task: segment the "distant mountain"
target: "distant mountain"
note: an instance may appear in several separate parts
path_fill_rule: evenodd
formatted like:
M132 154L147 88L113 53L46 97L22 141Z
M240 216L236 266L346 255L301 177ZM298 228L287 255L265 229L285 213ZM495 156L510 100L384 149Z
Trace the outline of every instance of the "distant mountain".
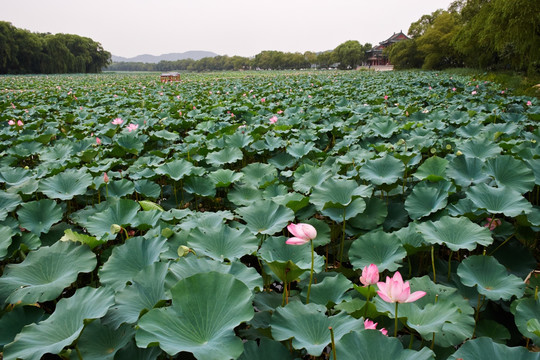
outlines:
M112 55L112 59L113 63L122 62L131 62L154 63L158 63L163 60L168 61L173 61L187 59L199 60L206 57L214 57L219 55L215 53L208 51L188 51L181 53L172 53L159 55L159 56L147 54L135 56L135 57L128 58Z

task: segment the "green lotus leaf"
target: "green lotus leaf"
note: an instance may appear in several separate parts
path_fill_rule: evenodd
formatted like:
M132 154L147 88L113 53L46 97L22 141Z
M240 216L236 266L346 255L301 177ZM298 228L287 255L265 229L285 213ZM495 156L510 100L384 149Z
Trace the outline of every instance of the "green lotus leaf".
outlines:
M209 211L205 212L192 212L179 224L179 228L186 231L190 231L196 228L201 228L208 229L214 227L218 227L227 220L231 220L234 219L234 214L228 211L222 211L212 212Z
M125 347L121 349L116 353L115 360L155 360L163 354L162 350L158 347L151 347L143 349L138 348L133 337L133 341L129 342Z
M297 159L287 153L285 153L281 152L273 156L272 158L268 159L268 163L274 166L278 169L280 170L284 170L288 168L292 168L297 163Z
M241 148L239 149L244 148L248 146L253 140L253 136L239 132L236 132L232 134L227 136L224 136L225 144L230 147Z
M459 324L459 320L461 320L461 315L457 306L447 301L443 301L432 304L428 304L422 309L420 309L414 305L406 308L410 311L403 311L404 309L398 312L398 316L407 317L407 325L415 330L426 340L431 338L433 334L441 336L443 327L446 323L455 323Z
M261 338L258 346L257 341L247 341L244 345L244 350L243 354L239 358L239 360L293 360L292 356L288 349L281 343L267 338Z
M254 253L258 249L259 241L249 230L245 228L240 230L234 229L221 223L221 226L207 229L201 228L197 228L191 231L188 237L188 246L197 252L198 255L205 255L215 260L222 261L226 260L233 261L240 258L245 255Z
M21 196L15 193L11 193L0 191L0 209L4 209L0 214L0 221L4 221L7 217L10 212L16 209L17 206L23 202Z
M141 237L135 237L129 239L122 245L114 247L111 255L101 268L98 273L101 283L116 289L122 289L128 281L132 281L139 272L147 266L155 262L159 261L159 257L161 253L167 250L166 239L145 239Z
M446 159L440 158L436 156L432 156L424 161L424 163L418 167L417 171L413 174L418 180L438 181L446 179L446 170L449 162Z
M79 242L87 245L92 249L107 242L104 240L99 240L95 237L75 232L70 229L64 230L64 235L59 241L66 241Z
M31 172L25 169L17 167L11 167L5 168L0 169L0 183L4 183L10 186L15 186L20 185L27 181L30 176L31 178Z
M243 177L243 173L238 173L228 169L219 169L215 171L208 174L208 176L213 183L215 187L227 187L231 184L236 182Z
M129 180L125 179L116 179L111 181L107 185L105 190L105 186L101 189L103 196L120 198L127 195L131 195L135 191L135 187L133 182Z
M137 193L145 196L146 197L154 199L158 198L160 196L161 190L160 186L154 182L147 180L138 180L134 182L134 188Z
M302 245L289 245L285 243L286 237L270 237L265 240L259 251L260 258L266 262L270 268L279 279L283 281L290 282L297 279L303 272L308 271L311 267L311 253L309 243ZM324 266L324 258L316 253L314 255L314 272L321 272Z
M7 255L9 246L10 246L12 242L12 238L15 234L15 232L9 227L8 226L0 225L0 260L3 260L6 255Z
M178 140L180 136L179 135L178 133L174 133L163 129L152 133L151 136L170 141L174 141Z
M514 217L523 213L527 214L532 211L532 206L521 194L514 190L507 188L499 188L491 187L483 183L470 187L466 192L469 199L479 208L481 208L492 214L497 214L501 213L510 217Z
M391 119L387 117L374 117L371 123L368 124L372 133L377 136L384 138L390 138L399 128L399 124Z
M354 198L362 196L366 197L371 195L372 191L371 187L361 185L360 187L357 182L353 180L347 180L330 178L314 188L310 197L310 202L313 203L318 210L322 210L327 207L339 207L343 208L350 204Z
M299 349L305 348L308 354L315 356L320 356L325 347L331 342L331 338L329 327L333 327L335 341L339 341L344 335L352 331L364 329L364 325L362 319L356 319L344 313L329 317L325 315L326 307L314 303L304 304L298 301L294 301L283 307L278 308L272 315L271 324L272 337L276 340L281 341L292 339L292 348Z
M523 298L515 301L518 304L513 308L512 312L514 315L515 323L522 335L526 337L531 339L535 344L540 344L540 334L534 333L534 323L528 323L532 320L540 321L540 300L532 298Z
M144 200L142 201L138 201L139 205L140 205L144 212L149 211L156 210L154 211L164 212L165 210L159 205L153 202Z
M345 220L348 220L356 216L361 213L365 210L366 206L364 199L360 198L354 198L348 205L344 206L334 203L327 203L326 207L321 211L322 214L339 223L341 223Z
M315 144L311 142L303 143L305 142L295 142L287 146L286 152L290 155L297 159L299 159L305 156L310 152L312 151L315 146Z
M28 178L26 181L18 185L9 187L6 191L11 194L16 194L18 193L28 195L36 192L39 186L39 183L36 179L32 178Z
M164 289L165 279L168 269L167 263L156 262L147 266L134 276L132 284L119 291L115 295L115 303L110 309L103 321L104 324L110 325L115 329L119 327L122 323L132 324L136 323L142 311L152 309L159 301L168 299Z
M511 156L507 155L500 155L495 158L491 158L486 161L486 173L493 177L498 187L506 187L522 194L531 191L535 184L535 177L532 170L522 161L518 160Z
M65 346L69 345L77 339L84 327L84 320L103 317L113 302L113 293L111 289L101 287L97 289L89 287L85 287L77 290L73 296L61 299L56 305L55 311L49 318L38 323L25 326L13 342L4 347L4 359L9 360L23 359L38 360L46 353L59 354Z
M502 344L506 343L506 341L511 339L511 335L509 331L505 326L494 320L483 319L478 322L475 333L476 337L489 337L494 341Z
M418 351L408 349L404 349L400 341L397 338L384 336L380 331L372 330L367 330L363 331L355 331L345 335L338 341L336 341L336 353L339 360L386 360L390 359L395 360L434 360L435 357L432 351L425 347Z
M485 227L477 225L465 217L454 218L447 216L443 216L437 221L426 221L417 225L417 229L423 236L426 242L432 244L445 244L450 250L455 251L462 249L466 249L470 251L474 250L479 245L488 246L493 243L493 239L489 230Z
M243 168L241 172L244 174L243 181L249 185L253 185L257 187L261 187L266 185L273 181L277 178L277 169L273 165L261 163L251 163Z
M185 179L184 186L184 190L191 194L196 194L202 196L214 197L216 193L216 189L214 184L212 180L206 177L196 176L191 176Z
M129 153L137 155L144 149L144 144L139 137L135 134L120 134L116 139L116 144L122 148Z
M509 360L507 359L518 360L540 360L540 353L529 352L525 347L509 347L505 345L496 343L492 339L484 337L479 338L467 341L455 352L447 360L472 359Z
M320 282L311 286L310 302L327 306L329 304L339 304L344 301L349 301L352 299L352 295L346 293L353 288L353 283L342 274L338 274L334 276L327 276ZM307 297L307 286L302 291L302 298Z
M87 246L82 246L69 242L60 241L49 247L42 247L35 251L31 251L22 263L7 265L3 274L0 278L0 301L14 304L20 302L27 304L52 300L58 297L64 289L76 280L79 273L85 273L94 270L97 262L95 256Z
M140 318L136 335L136 342L139 347L147 347L151 344L157 344L171 356L183 351L190 352L197 358L212 360L237 359L243 352L242 340L234 335L234 328L242 323L251 319L254 315L251 290L243 283L231 275L213 272L194 275L188 278L181 280L171 289L172 299L172 306L163 308L153 309Z
M99 238L105 238L109 240L115 239L116 235L111 233L111 226L113 225L128 226L135 220L137 213L140 209L140 205L136 201L125 199L119 199L121 200L107 202L111 204L102 211L88 217L88 218L79 220L79 224L87 229L89 233Z
M247 266L240 262L233 262L229 264L224 263L205 258L190 257L182 257L178 262L171 264L166 279L166 288L169 289L173 287L178 281L196 274L212 271L226 274L230 274L254 291L263 289L263 283L261 275L253 268Z
M526 161L526 162L529 167L533 172L535 177L535 184L540 185L540 159L536 158L537 159L530 159Z
M405 167L403 162L390 155L385 154L385 156L381 158L367 160L358 172L360 178L370 181L373 185L394 184L404 175Z
M229 191L227 197L229 201L238 206L247 206L258 200L262 200L262 191L253 185L235 185L233 190Z
M468 141L461 146L456 149L459 150L466 156L471 157L477 157L483 161L487 159L487 158L496 157L501 153L502 149L495 143L493 141L486 138L479 139L475 139Z
M62 220L63 214L62 208L54 201L49 199L44 199L40 200L23 203L17 211L20 226L28 230L37 235L48 232L52 225Z
M39 322L47 318L47 316L41 308L36 306L16 306L10 311L4 314L0 319L0 351L2 351L4 345L13 342L16 336L23 328L25 326L30 324Z
M366 204L366 207L362 213L358 214L352 218L347 221L347 226L357 229L368 230L372 230L379 226L379 225L383 224L388 214L388 208L386 203L382 199L373 196L365 200Z
M298 175L295 172L295 180L293 184L293 188L297 191L307 194L311 191L313 187L320 185L327 179L331 176L331 168L325 167L309 167L308 170Z
M453 179L457 186L468 186L473 184L482 183L490 178L485 173L483 169L484 163L479 157L457 156L449 162L447 174L450 179Z
M155 171L158 174L165 175L176 181L178 181L186 176L191 175L193 168L193 164L187 160L181 159L177 159L179 160L174 160L163 164L156 168Z
M261 234L272 235L286 227L288 223L294 221L294 215L293 211L283 205L279 205L270 200L258 200L250 205L236 209L236 211L246 223L249 230L254 234Z
M476 286L478 293L484 295L491 300L510 300L513 296L520 297L524 294L525 286L523 280L514 275L508 273L505 267L498 262L494 257L485 255L483 256L477 255L473 255L462 261L457 268L457 273L461 281L465 286L472 287Z
M80 337L77 341L77 348L84 360L111 360L115 359L115 354L132 340L135 331L131 326L125 325L117 329L106 326L100 323L100 321L93 321L85 327Z
M405 249L396 235L387 233L380 231L372 231L361 236L354 240L349 251L349 257L354 269L361 269L372 264L378 265L379 271L387 270L392 271L396 270L402 265L398 264L406 257L407 253Z
M143 211L138 212L136 217L132 222L131 226L141 230L148 230L154 228L158 222L161 218L164 211L162 208L161 210L155 209Z
M40 180L39 186L39 190L52 199L69 200L78 195L82 195L86 193L89 186L91 186L93 182L92 176L84 170L70 169L51 177Z
M234 163L243 158L243 153L239 148L231 147L227 147L218 151L209 153L206 157L206 162L213 166L220 167L224 164L229 164Z
M420 248L426 245L424 238L417 230L418 223L414 222L410 222L407 227L404 227L397 231L393 233L397 236L408 252L409 255L416 252Z
M413 220L416 220L426 216L444 208L447 204L448 194L451 189L451 183L443 181L439 181L438 183L432 184L424 182L418 183L413 189L412 193L405 199L405 208Z

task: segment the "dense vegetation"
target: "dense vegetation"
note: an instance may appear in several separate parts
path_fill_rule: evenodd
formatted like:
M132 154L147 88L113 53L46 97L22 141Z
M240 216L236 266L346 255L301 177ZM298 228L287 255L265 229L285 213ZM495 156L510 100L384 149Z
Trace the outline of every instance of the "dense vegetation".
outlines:
M495 70L510 70L526 72L530 75L540 73L540 2L531 0L458 0L453 2L446 11L438 10L428 15L424 15L410 26L409 31L412 40L398 43L388 49L388 54L391 61L397 68L411 68L438 69L453 67L466 67Z
M537 99L517 96L493 83L438 72L372 72L304 71L185 74L180 82L160 83L157 74L119 74L0 77L0 209L0 309L0 358L38 360L47 353L71 359L328 360L407 360L506 359L539 360L540 328L539 269L540 209L540 107ZM286 245L289 223L308 223L317 230L303 233L310 238L302 245ZM381 293L387 275L400 285L399 294ZM363 269L373 263L378 268L366 276Z
M0 74L55 73L98 73L110 62L111 54L103 49L101 45L89 38L68 34L33 33L26 30L17 28L7 22L0 21Z
M350 40L338 45L334 50L318 53L308 51L304 53L289 53L278 51L263 51L252 58L236 56L231 57L225 56L208 57L198 60L189 59L174 61L162 61L156 64L136 62L122 62L112 64L106 69L112 71L166 71L177 70L196 71L243 70L253 69L276 70L306 69L313 67L319 67L326 68L334 64L341 69L353 69L367 61L366 52L373 46L368 43L361 45L358 41Z

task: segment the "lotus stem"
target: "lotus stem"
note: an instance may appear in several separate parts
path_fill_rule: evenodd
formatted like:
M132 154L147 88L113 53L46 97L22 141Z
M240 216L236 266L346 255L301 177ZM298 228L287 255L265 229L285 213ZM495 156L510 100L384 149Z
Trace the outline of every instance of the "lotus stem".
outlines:
M339 263L341 266L343 256L344 248L345 233L346 225L346 209L344 209L343 215L342 236L340 246L339 259Z
M431 343L430 349L432 350L434 349L435 333L436 332L433 332L432 337L432 345Z
M108 185L106 182L106 199L108 199Z
M479 315L480 310L484 302L485 298L485 296L480 294L478 294L477 306L476 310L475 319L475 324L473 330L473 332L471 338L474 339L478 321Z
M449 282L451 275L451 262L453 254L453 251L450 251L450 255L448 261L448 270L447 279Z
M434 246L432 246L431 249L431 258L433 273L433 282L436 283L436 272L435 268L434 251Z
M490 257L494 253L501 247L507 243L514 235L515 234L512 234L502 242L499 246L489 253Z
M395 322L394 337L398 338L397 337L398 323L398 302L395 302Z
M370 293L371 285L368 285L367 289L368 291L366 303L365 308L364 314L364 318L366 318L367 314L368 306L370 302Z
M310 277L309 282L307 295L306 300L306 304L309 304L309 302L311 287L313 279L314 265L314 244L312 239L310 240L311 248L311 262Z
M538 299L538 286L535 287L535 291L534 298L536 302Z
M334 360L337 360L336 350L335 345L335 341L333 329L331 326L329 328L331 336L332 351L333 357Z

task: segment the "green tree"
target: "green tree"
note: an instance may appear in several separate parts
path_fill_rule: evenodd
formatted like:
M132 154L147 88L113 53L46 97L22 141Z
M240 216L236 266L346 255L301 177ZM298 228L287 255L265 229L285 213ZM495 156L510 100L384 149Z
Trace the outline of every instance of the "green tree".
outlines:
M385 52L395 69L405 69L418 68L422 67L424 60L424 56L418 51L417 41L413 39L406 41L401 41L394 44L386 49L385 48Z
M451 42L458 32L460 27L457 16L449 12L444 11L435 18L431 26L428 27L423 34L416 39L418 50L424 57L422 68L427 69L437 69L460 66L462 63L460 55Z
M365 59L365 52L362 46L358 41L354 40L349 40L339 45L334 49L333 54L334 61L339 63L338 68L343 69L354 69L358 66L362 64Z

